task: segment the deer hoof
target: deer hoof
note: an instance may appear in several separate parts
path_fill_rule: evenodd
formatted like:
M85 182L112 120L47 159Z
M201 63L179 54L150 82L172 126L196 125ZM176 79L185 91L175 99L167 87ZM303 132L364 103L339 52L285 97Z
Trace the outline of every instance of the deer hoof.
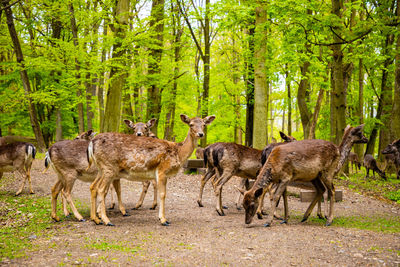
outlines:
M287 220L283 220L279 223L282 224L287 224Z
M30 194L35 194L35 192L31 191Z
M228 209L228 207L226 206L222 206L223 209Z
M130 214L126 212L124 215L123 213L123 217L129 217L130 215Z
M167 221L163 223L162 222L162 226L169 226L171 224Z
M109 222L105 225L108 226L116 226L110 222Z
M329 226L333 223L328 221L327 221L325 225L325 226Z
M65 214L65 218L69 219L70 218L70 214L66 215Z
M151 210L155 210L156 208L156 206L148 208Z
M257 218L259 219L263 219L263 215L261 213L257 213Z
M225 216L224 212L222 211L224 210L220 210L218 209L216 210L219 216Z
M323 215L319 214L317 215L319 219L324 219L325 217Z
M139 208L140 207L135 207L130 210L138 210Z
M307 221L308 218L304 218L300 221L303 222Z
M82 219L79 220L79 222L86 222L86 220L82 218Z
M52 217L52 218L55 222L59 222L60 220L58 216L54 216L56 217Z
M265 222L264 227L270 227L271 226L270 223L266 223Z
M199 206L200 207L204 207L201 201L199 200L197 200L197 202Z
M113 210L114 208L114 206L112 206L107 209L109 210Z
M237 206L236 209L240 211L241 210L243 209L239 206Z

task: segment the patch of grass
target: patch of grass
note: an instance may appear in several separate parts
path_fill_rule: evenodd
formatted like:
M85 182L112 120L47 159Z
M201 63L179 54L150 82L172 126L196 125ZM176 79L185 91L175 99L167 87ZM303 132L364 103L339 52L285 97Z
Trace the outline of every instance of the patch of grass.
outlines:
M385 218L377 216L372 217L364 216L340 216L334 218L331 228L337 226L347 228L354 228L362 230L368 230L376 232L389 233L400 233L400 218L396 217L389 218ZM310 216L308 220L307 219L307 224L317 225L324 226L326 221L317 217ZM300 221L303 217L303 215L295 215L292 220L296 220Z
M377 176L374 180L374 178L365 179L365 174L363 173L356 174L352 174L347 177L342 176L338 178L334 183L337 184L348 187L348 188L360 193L372 196L382 200L388 200L396 202L400 204L400 179L396 179L395 176L391 177L386 181Z
M50 200L46 197L37 197L33 195L28 195L24 194L16 197L11 192L0 192L0 262L7 258L11 259L25 256L26 252L32 250L32 240L45 234L45 230L51 228L51 220L49 215L50 205Z
M97 240L89 244L85 245L86 248L98 250L107 251L119 251L134 254L141 250L141 247L139 246L132 247L130 244L123 242L115 242L108 240Z

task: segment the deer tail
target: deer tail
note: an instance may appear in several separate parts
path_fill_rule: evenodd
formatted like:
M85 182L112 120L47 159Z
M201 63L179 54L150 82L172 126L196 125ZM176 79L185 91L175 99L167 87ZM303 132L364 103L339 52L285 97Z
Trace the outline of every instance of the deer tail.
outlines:
M90 141L88 146L87 153L88 164L88 168L85 170L88 170L91 166L94 160L95 161L94 157L93 142L94 141Z
M47 171L50 167L50 166L52 163L50 156L50 150L46 152L45 157L45 168L43 172L42 173L48 172Z

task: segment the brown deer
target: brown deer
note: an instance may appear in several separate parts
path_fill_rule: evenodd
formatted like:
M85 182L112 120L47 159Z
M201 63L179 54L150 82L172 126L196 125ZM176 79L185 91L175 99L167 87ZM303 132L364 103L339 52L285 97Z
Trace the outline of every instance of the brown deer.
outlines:
M357 154L353 152L350 152L348 160L349 160L351 168L353 173L356 172L356 173L358 172L356 171L361 169L361 163Z
M34 194L31 183L31 175L30 177L31 166L36 154L36 148L32 144L24 142L16 142L8 144L6 142L2 142L2 145L0 145L0 180L2 177L4 172L17 172L24 179L19 189L15 194L16 196L20 194L25 186L27 179L29 183L30 194Z
M396 140L387 146L382 152L385 156L386 162L385 171L388 166L390 161L395 167L397 179L400 179L400 139L397 140Z
M91 218L96 224L100 224L100 220L96 214L96 199L98 194L100 201L100 216L105 225L113 226L106 214L105 203L105 196L112 181L118 177L124 178L130 180L143 181L156 179L158 188L158 194L160 198L159 217L161 224L165 226L170 225L165 216L165 203L167 179L177 173L183 164L190 156L194 150L198 140L204 136L204 127L212 122L216 116L208 116L203 119L199 118L190 118L186 115L182 114L180 116L182 121L189 126L189 130L186 139L180 143L146 137L139 137L131 135L116 133L105 133L97 135L90 143L88 148L89 166L94 161L100 170L99 174L91 186Z
M72 200L71 193L74 184L77 179L86 182L93 182L97 175L98 171L95 166L88 168L87 153L87 147L90 141L94 136L95 133L91 130L88 131L81 134L73 140L66 140L57 142L51 146L46 154L45 161L46 171L51 165L57 174L58 180L52 188L52 208L51 217L56 221L60 220L57 214L57 198L60 192L62 192L63 202L64 203L64 198L69 205L75 217L80 221L85 221L76 208ZM118 196L120 211L126 216L125 208L122 205L119 180L115 180L113 184ZM70 215L65 204L63 204L64 212L65 217Z
M223 185L235 175L247 179L255 179L262 165L262 156L267 157L265 153L269 153L273 148L285 143L274 143L269 145L263 151L234 143L223 143L219 142L205 147L204 154L204 163L208 168L205 175L202 177L199 195L197 202L200 207L203 207L202 198L204 187L207 182L210 178L215 176L215 180L213 183L214 191L217 198L216 209L217 213L221 216L225 215L222 204L222 191ZM279 132L282 138L286 142L290 142L296 140L294 137L286 136L283 132ZM243 186L245 181L242 182L241 186ZM261 214L262 210L259 210L259 214ZM239 206L237 202L237 209Z
M293 142L274 148L260 172L252 188L244 193L243 206L246 210L245 221L246 224L250 224L259 205L258 197L262 195L263 189L271 183L275 183L278 185L271 203L271 209L265 225L267 227L271 225L277 202L283 193L286 192L286 188L290 181L295 181L312 182L316 189L317 193L305 213L302 222L306 221L315 205L322 197L326 187L330 201L329 213L326 224L327 226L332 224L333 218L333 213L335 194L333 180L344 164L351 150L352 145L356 143L365 143L369 140L364 136L362 132L364 124L354 128L349 126L345 129L341 144L338 146L330 142L323 140L305 140ZM288 218L288 211L285 206L285 214L284 223Z
M195 155L197 160L198 159L204 159L204 151L205 149L200 147L199 146L196 150Z
M375 172L377 172L383 179L387 180L385 173L380 170L377 165L377 163L374 157L370 154L366 154L364 157L364 166L366 169L366 179L369 178L369 171L372 170L373 174L373 178L375 178Z

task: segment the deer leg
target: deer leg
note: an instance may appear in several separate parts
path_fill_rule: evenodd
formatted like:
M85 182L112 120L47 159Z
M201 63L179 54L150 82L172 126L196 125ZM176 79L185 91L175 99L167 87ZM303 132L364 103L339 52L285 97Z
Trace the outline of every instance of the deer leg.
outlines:
M101 170L100 170L95 180L91 185L90 187L91 195L91 207L90 211L91 221L92 219L95 223L96 224L100 224L101 222L96 213L97 209L96 207L97 203L98 186L100 181L103 176Z
M158 184L157 185L158 189L158 193L160 200L159 215L159 219L161 223L163 226L167 226L170 224L165 217L165 206L166 190L167 178L164 173L158 170L157 171L157 180Z
M61 198L62 204L64 215L65 217L69 217L70 216L70 212L68 210L67 206L67 202L63 192L62 191Z
M145 181L143 182L142 183L142 190L139 200L136 205L133 209L136 210L140 208L142 206L145 196L147 193L150 183L150 181Z
M63 189L63 193L67 202L69 205L72 211L72 212L77 220L82 222L85 221L82 216L78 211L74 204L73 199L72 201L71 193L74 183L75 180L72 178L68 179Z
M0 180L3 176L3 172L0 172Z
M30 167L28 167L26 173L27 171L28 183L29 181L30 194L34 194L34 192L32 188L31 178L30 171L31 170Z
M51 201L52 205L51 218L56 221L60 221L59 217L57 215L57 199L58 195L61 190L63 186L61 182L62 181L57 181L57 182L52 188L52 199Z
M239 191L237 194L237 199L235 204L237 209L237 210L241 210L240 202L242 194ZM241 188L247 190L246 187L246 182L249 180L247 179L241 179L239 186L239 188Z
M270 185L263 189L263 193L262 194L259 198L259 205L256 212L258 219L263 219L263 214L264 200L266 193L269 192L271 196L271 194L270 189L271 191L271 183Z
M114 188L117 195L119 209L121 212L123 216L129 216L129 215L126 211L124 206L122 202L121 193L121 188L120 179L117 179L113 180L112 184Z
M287 193L287 187L286 187L283 193L284 203L284 220L280 223L287 223L289 216L288 206ZM274 215L275 217L275 214Z
M28 179L27 173L24 170L23 173L21 171L17 171L19 175L23 178L23 181L19 189L16 193L15 195L18 196L20 194L21 194L22 191L25 186L26 182Z
M225 216L223 209L222 202L222 189L224 184L232 177L233 173L232 171L228 170L225 169L223 173L219 179L215 184L214 182L214 188L215 194L217 198L216 210L219 215L221 216Z
M369 177L369 168L366 168L366 177L364 178L368 179Z
M322 180L322 181L326 188L328 192L328 197L330 200L329 205L330 203L329 210L329 214L327 218L326 225L327 226L331 225L333 220L334 212L335 194L335 189L333 183L331 179L326 178ZM330 177L332 177L331 175Z
M273 220L276 209L277 203L280 198L286 189L288 182L291 179L285 179L279 183L273 197L273 201L271 203L271 209L266 221L267 222L263 225L266 227L270 227Z
M215 169L209 167L207 170L206 174L202 177L201 182L199 196L197 202L199 206L199 207L203 207L202 200L203 191L205 186L205 185L209 179L215 175Z
M108 226L115 226L110 221L106 214L105 199L105 197L108 191L110 186L113 179L113 177L112 173L107 173L107 175L103 175L103 179L100 180L98 184L97 191L100 201L100 217L105 225Z
M153 186L153 194L154 194L152 206L151 206L150 210L155 210L155 209L157 206L157 185L156 180L152 180L151 182Z
M111 206L107 209L112 210L115 208L114 193L114 187L112 186L110 186L110 190Z

